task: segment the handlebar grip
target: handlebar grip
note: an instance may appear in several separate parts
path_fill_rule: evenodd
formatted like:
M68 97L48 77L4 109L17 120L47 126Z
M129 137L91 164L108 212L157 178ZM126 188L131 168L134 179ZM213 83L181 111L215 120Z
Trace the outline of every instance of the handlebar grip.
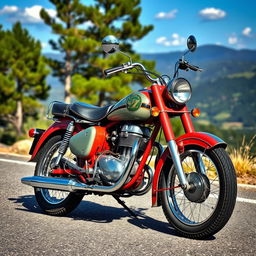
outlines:
M115 73L121 71L123 68L123 66L121 66L117 67L111 68L104 70L104 74L107 76L113 73Z
M199 69L199 67L191 65L188 64L188 66L191 70L196 71L200 70Z

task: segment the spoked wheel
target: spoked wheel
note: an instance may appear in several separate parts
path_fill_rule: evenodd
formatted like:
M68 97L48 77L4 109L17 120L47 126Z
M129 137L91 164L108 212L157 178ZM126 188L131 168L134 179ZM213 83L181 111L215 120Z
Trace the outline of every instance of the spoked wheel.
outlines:
M78 206L84 195L83 193L78 193L47 189L43 188L35 188L35 195L38 203L42 210L47 213L51 215L61 216L66 214L70 212ZM58 150L61 144L62 137L58 135L51 138L44 146L42 154L36 166L35 171L35 176L50 176L52 169L51 165L58 154ZM70 161L72 161L71 153L67 153L63 156Z
M202 149L189 147L185 151L181 156L182 165L190 185L190 189L184 192L182 188L171 190L166 190L161 192L160 197L165 215L170 224L182 235L189 238L202 239L206 238L214 234L224 227L231 215L235 205L237 190L235 171L231 160L223 148L215 148L206 151ZM168 162L164 165L164 170L161 176L160 183L160 188L169 188L179 186L179 180L174 166L168 168Z

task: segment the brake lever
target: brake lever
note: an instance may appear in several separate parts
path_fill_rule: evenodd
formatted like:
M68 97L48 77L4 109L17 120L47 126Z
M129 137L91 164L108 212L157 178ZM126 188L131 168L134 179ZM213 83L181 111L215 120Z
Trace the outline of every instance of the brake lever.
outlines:
M194 71L198 71L202 72L204 70L202 69L197 66L190 65L186 60L184 60L180 59L179 62L179 69L183 70L188 71L189 69Z
M204 69L197 67L199 66L194 66L187 63L187 67L192 70L195 71L197 71L202 72L203 70Z

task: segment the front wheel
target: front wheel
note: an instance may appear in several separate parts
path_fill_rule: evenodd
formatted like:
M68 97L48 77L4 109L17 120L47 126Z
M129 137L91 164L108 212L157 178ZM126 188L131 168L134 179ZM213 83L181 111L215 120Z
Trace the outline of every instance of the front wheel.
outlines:
M213 235L223 228L231 216L235 205L237 192L237 187L235 171L232 163L226 151L222 148L215 148L208 150L195 147L185 148L185 152L181 156L181 162L189 183L191 185L189 191L183 191L183 189L165 190L160 193L160 198L165 215L170 224L182 235L189 238L199 239L203 239ZM179 185L179 182L176 171L170 160L166 162L160 179L160 188L171 188Z

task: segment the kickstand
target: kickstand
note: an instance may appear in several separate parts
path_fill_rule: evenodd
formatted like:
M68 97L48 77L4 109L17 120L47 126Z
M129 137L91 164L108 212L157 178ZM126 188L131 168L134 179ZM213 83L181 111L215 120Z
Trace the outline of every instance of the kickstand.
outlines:
M119 204L123 206L129 213L131 216L137 218L137 215L126 205L124 201L123 201L117 196L113 196Z

